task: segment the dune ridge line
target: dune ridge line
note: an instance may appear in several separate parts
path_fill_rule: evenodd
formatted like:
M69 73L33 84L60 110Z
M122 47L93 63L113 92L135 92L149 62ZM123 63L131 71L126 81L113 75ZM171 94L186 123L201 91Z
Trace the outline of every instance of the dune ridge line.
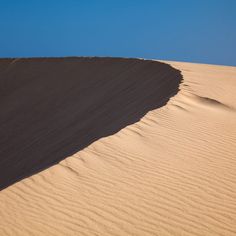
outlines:
M164 63L146 60L117 58L74 57L70 58L34 58L0 59L0 78L1 88L0 103L1 109L0 124L0 131L2 138L0 145L0 188L6 187L12 183L46 168L81 150L99 138L111 135L125 127L140 120L148 111L155 109L164 105L172 95L176 94L181 80L181 75L179 71Z

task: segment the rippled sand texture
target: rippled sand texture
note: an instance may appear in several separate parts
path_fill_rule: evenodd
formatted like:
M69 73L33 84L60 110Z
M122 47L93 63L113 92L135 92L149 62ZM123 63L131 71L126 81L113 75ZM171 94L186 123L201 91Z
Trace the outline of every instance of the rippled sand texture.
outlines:
M48 162L42 157L44 165L38 168L33 156L38 157L37 152L41 152L41 146L27 139L21 142L25 145L5 152L9 161L1 155L1 165L6 165L2 175L2 185L4 189L0 192L0 235L141 235L209 235L236 235L236 67L231 67L173 62L164 62L177 69L175 74L169 66L165 67L157 62L146 62L144 68L137 73L142 79L158 78L158 84L153 83L148 87L140 82L129 85L115 95L125 97L122 106L130 108L121 112L126 122L114 122L115 128L111 130L107 128L113 126L100 121L103 111L104 106L96 106L98 116L93 119L93 113L87 113L86 120L91 119L84 132L90 134L91 124L95 122L100 128L91 140L84 139L84 135L79 137L86 141L81 147L79 142L78 153L74 149L79 139L69 151L75 153L70 157L47 155ZM61 139L60 132L56 135L60 137L59 141L50 134L45 145L51 140L55 143L49 147L51 152L57 154L56 150L60 149L72 135L73 140L77 137L73 132L73 128L78 129L76 119L69 120L78 109L74 95L68 102L68 112L63 106L62 121L68 114L67 123L69 132L65 134L66 140ZM32 172L29 171L30 167L25 168L19 167L21 159L32 166ZM115 76L112 81L117 87L124 81ZM48 137L47 132L43 130L32 137ZM106 93L111 90L106 81L101 80L100 88L108 86ZM13 94L11 99L5 96L10 105L10 101L17 100L17 96ZM116 103L113 112L117 112L119 118L119 107ZM141 114L131 115L136 112L135 107L142 110ZM182 73L183 79L181 83L178 70ZM125 113L133 119L126 121ZM142 62L133 61L138 66L142 66ZM108 132L100 134L104 126ZM143 73L150 68L154 73ZM10 134L3 133L5 141ZM2 130L6 126L7 122L1 124ZM158 67L156 72L153 63L157 63ZM127 65L130 71L135 65ZM173 82L173 75L176 76L177 83ZM19 113L11 113L11 116L19 116ZM76 84L71 84L71 93ZM112 102L101 100L101 104ZM88 83L88 87L98 85ZM1 87L8 85L6 80ZM108 63L117 63L116 59ZM78 115L82 126L82 117ZM126 73L126 81L130 78ZM156 93L163 94L160 98ZM166 87L165 83L173 85ZM63 156L68 152L63 150ZM154 87L150 96L149 91ZM138 100L138 104L131 105ZM13 121L10 125L17 125ZM15 166L12 170L11 164ZM154 76L158 72L158 77ZM22 106L27 110L27 106Z

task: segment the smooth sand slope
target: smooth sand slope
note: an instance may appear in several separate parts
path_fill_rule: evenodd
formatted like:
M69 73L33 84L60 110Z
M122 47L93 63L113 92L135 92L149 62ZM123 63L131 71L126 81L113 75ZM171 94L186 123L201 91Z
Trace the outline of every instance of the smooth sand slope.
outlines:
M0 59L0 186L0 235L227 235L236 235L236 67L230 67L172 62L161 62L131 59L93 58L77 58L45 59Z

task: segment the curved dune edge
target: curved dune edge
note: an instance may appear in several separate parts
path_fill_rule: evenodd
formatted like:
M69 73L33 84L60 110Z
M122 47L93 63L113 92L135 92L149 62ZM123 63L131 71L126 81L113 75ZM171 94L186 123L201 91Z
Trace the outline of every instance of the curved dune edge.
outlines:
M139 121L147 112L165 105L169 98L177 93L182 76L179 71L164 63L148 60L117 58L77 57L68 58L44 58L0 59L0 81L2 85L0 100L1 113L0 122L0 133L4 134L0 143L0 190L13 183L47 168L83 149L100 138L112 135L129 125Z
M234 92L236 87L236 67L228 67L172 62L167 62L176 69L181 70L183 81L180 86L180 91L168 101L167 105L160 107L149 112L138 122L128 126L112 136L101 138L86 148L61 162L57 165L21 181L3 190L0 194L0 218L1 222L0 233L4 235L236 235L236 158L236 96Z

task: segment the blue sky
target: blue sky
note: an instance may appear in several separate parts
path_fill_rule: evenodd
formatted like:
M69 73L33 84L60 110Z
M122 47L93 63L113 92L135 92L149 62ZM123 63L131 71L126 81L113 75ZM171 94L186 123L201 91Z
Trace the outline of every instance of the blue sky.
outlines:
M215 64L236 65L236 0L21 0L0 0L0 57L77 56L105 56L150 58L207 63Z

